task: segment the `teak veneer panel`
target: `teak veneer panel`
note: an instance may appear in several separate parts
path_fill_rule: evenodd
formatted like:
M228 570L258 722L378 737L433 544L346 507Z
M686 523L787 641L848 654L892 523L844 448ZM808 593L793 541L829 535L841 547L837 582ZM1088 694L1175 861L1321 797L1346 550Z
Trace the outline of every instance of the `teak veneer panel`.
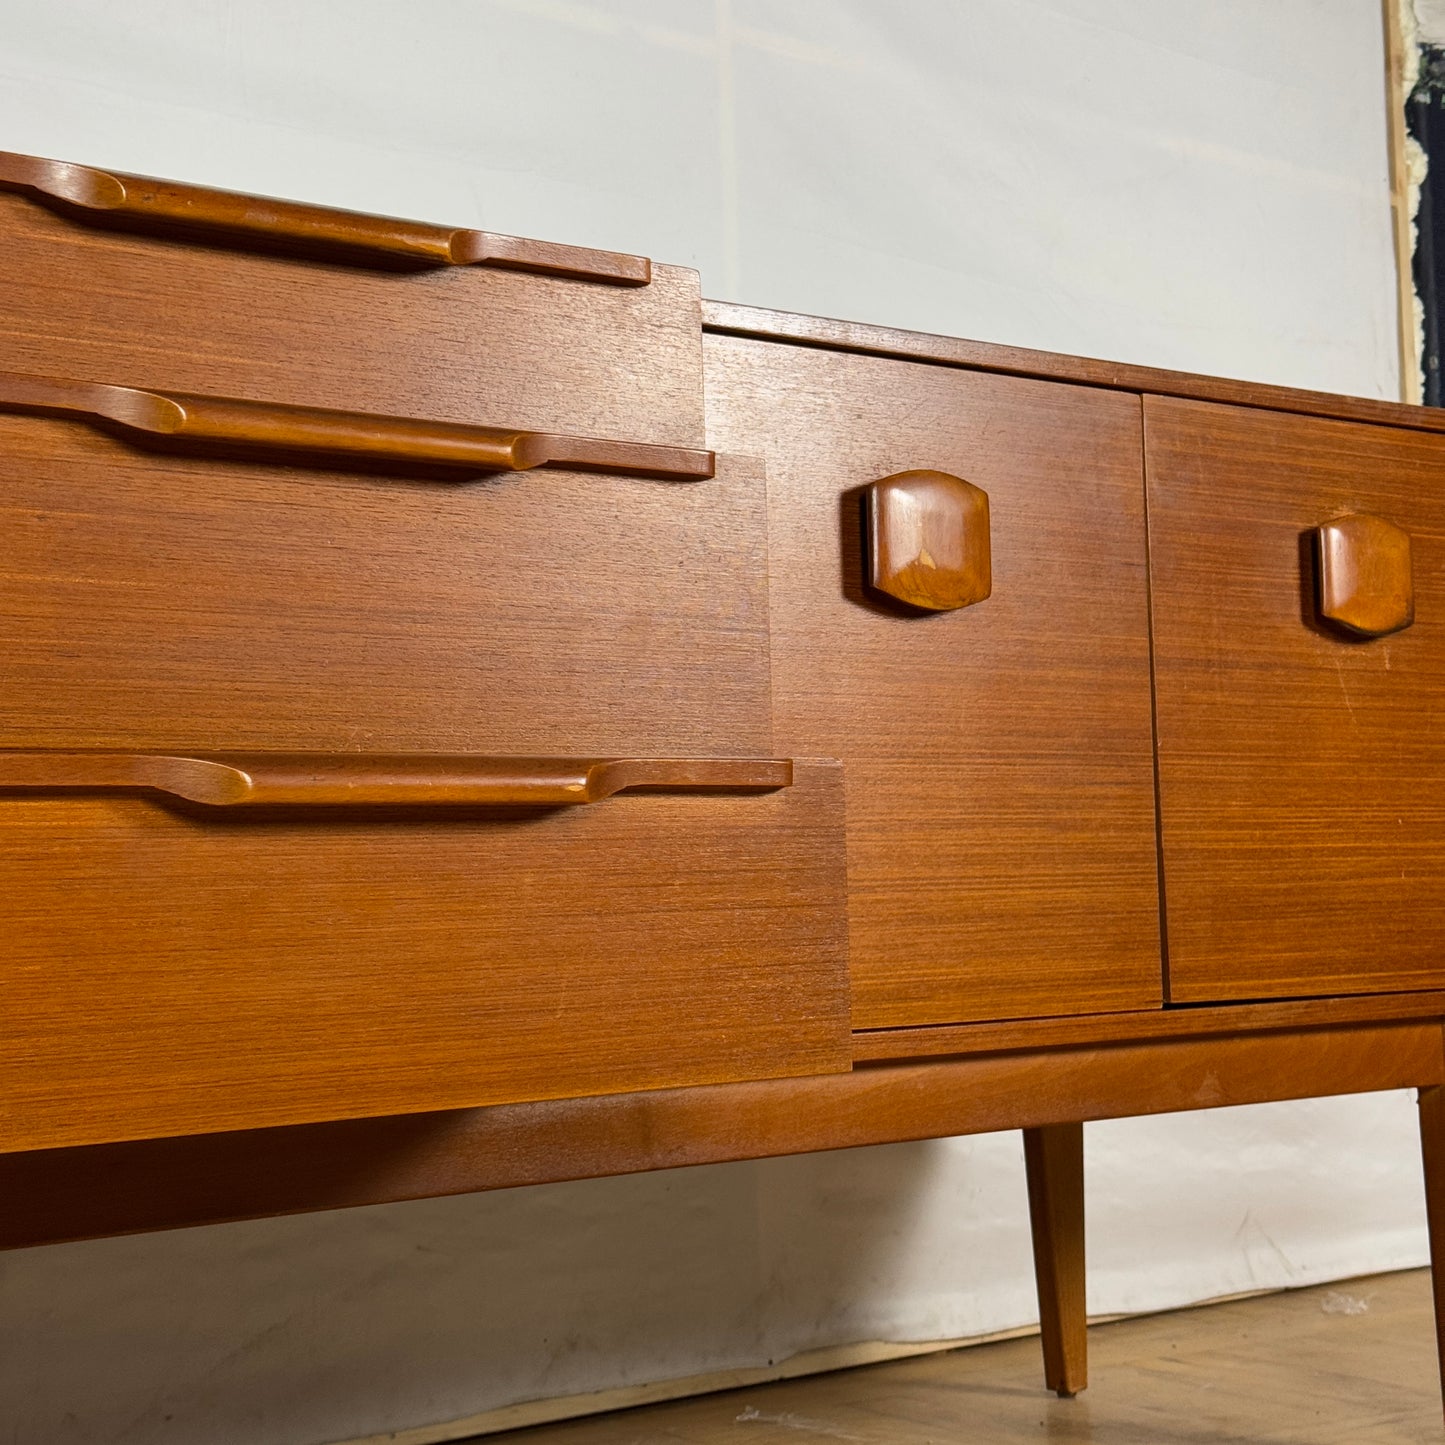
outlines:
M1084 1147L1082 1122L1024 1129L1024 1149L1046 1386L1063 1397L1073 1397L1087 1386L1087 1345Z
M850 930L856 1028L1146 1008L1161 1002L1139 399L1134 397L736 338L705 338L711 441L766 459L769 495L775 747L842 759L848 795ZM861 495L870 482L919 467L955 475L989 494L993 595L959 612L910 613L864 588Z
M649 756L770 754L765 479L756 463L721 463L716 479L686 483L558 471L446 481L155 454L64 420L0 413L0 746L154 751L261 750Z
M931 364L1120 391L1177 397L1430 431L1445 431L1445 409L1223 378L889 327L709 300L702 301L703 328L712 333L786 342L796 345L925 362Z
M0 368L153 390L208 393L254 400L691 447L700 446L703 434L698 275L682 268L653 266L649 285L626 287L466 266L405 269L239 249L219 239L102 231L50 210L26 195L0 191Z
M1149 397L1145 409L1157 689L1160 799L1171 999L1187 1002L1438 988L1445 978L1445 441L1424 433ZM1402 631L1373 640L1351 639L1316 618L1310 537L1315 527L1349 513L1374 514L1410 534L1416 620Z
M849 1067L841 784L836 764L796 763L793 785L759 795L627 793L584 808L427 811L305 808L259 812L171 807L127 796L0 797L0 995L0 1150L16 1150L844 1069Z
M643 443L317 408L182 392L156 392L77 379L0 371L0 411L52 415L117 435L136 446L222 457L236 456L306 465L334 464L410 474L464 478L497 471L514 472L546 467L636 475L681 482L711 479L715 472L715 456L706 450L655 446Z
M625 791L720 792L766 791L792 785L791 759L615 759L466 755L384 755L343 752L300 754L269 752L195 755L133 754L104 750L0 750L0 794L71 796L126 794L210 809L243 810L314 808L316 819L339 816L336 811L384 807L433 811L469 807L551 808L590 805Z
M1369 1023L1445 1018L1445 992L1429 991L1222 1005L1195 1005L1119 1013L1008 1020L973 1024L855 1031L852 1039L855 1063L921 1059L983 1053L1028 1051L1106 1044L1206 1037L1257 1032L1294 1032Z
M652 274L648 257L591 250L468 229L335 209L282 199L241 194L11 152L0 152L0 189L18 192L79 224L203 238L225 244L255 245L304 254L338 254L359 263L493 266L617 285L647 285Z
M1265 1101L1434 1084L1445 1078L1440 1023L1426 1023L1067 1050L1033 1055L999 1055L941 1063L875 1066L841 1074L269 1129L84 1148L0 1155L0 1248L261 1216L891 1142Z

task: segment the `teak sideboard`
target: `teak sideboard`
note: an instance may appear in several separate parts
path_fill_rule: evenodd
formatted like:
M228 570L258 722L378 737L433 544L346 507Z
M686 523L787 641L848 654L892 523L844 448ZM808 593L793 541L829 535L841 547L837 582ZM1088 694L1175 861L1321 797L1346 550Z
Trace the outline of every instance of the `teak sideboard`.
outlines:
M0 155L0 936L0 1245L7 1247L642 1170L1021 1127L1024 1131L1047 1385L1068 1394L1085 1386L1082 1122L1097 1118L1416 1086L1436 1263L1445 1219L1445 413L1124 366L701 301L696 273L629 256L218 192L17 155Z

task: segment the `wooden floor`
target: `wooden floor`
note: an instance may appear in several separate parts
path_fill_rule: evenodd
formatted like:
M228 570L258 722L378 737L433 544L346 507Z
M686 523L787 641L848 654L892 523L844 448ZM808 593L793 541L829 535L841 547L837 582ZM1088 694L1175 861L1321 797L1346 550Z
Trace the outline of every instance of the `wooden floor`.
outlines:
M785 1445L846 1440L881 1445L1009 1445L1013 1442L1098 1442L1102 1445L1243 1445L1270 1441L1306 1445L1419 1445L1443 1439L1428 1274L1413 1271L1097 1326L1090 1331L1092 1386L1075 1400L1059 1400L1043 1392L1037 1339L1014 1340L487 1437L493 1445Z

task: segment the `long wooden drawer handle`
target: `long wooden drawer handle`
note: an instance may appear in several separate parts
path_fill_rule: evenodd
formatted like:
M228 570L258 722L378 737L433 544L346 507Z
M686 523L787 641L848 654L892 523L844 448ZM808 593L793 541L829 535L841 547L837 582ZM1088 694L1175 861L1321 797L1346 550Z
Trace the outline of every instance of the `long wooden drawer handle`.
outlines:
M182 393L163 393L79 380L0 372L0 410L62 415L139 438L191 445L201 450L346 461L360 459L467 472L528 470L549 467L628 474L678 481L702 480L714 476L715 454L701 450L277 404Z
M876 589L911 606L932 611L954 610L988 599L992 591L989 499L985 491L954 475L917 469L875 481L866 491L870 583Z
M1414 619L1414 596L1410 537L1405 531L1380 517L1359 513L1336 518L1314 530L1318 572L1318 604L1322 616L1357 636L1372 637L1386 636L1410 626Z
M792 785L792 760L764 759L655 759L453 755L269 754L265 753L176 755L109 751L0 751L0 792L83 794L122 792L158 794L206 806L520 806L545 807L593 803L623 791L726 792L772 791Z
M261 239L271 244L362 258L369 256L432 265L482 265L621 286L644 286L651 281L651 263L646 257L550 243L487 232L382 217L147 178L16 153L0 152L0 189L23 192L61 214L93 224L124 222L144 230L210 233L218 237Z

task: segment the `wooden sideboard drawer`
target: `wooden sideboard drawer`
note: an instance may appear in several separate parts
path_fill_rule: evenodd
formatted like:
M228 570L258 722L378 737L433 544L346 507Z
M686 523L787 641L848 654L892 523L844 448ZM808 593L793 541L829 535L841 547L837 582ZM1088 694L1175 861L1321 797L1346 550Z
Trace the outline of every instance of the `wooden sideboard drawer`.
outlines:
M689 483L560 469L488 476L460 471L453 480L339 469L323 457L308 464L156 454L72 420L0 413L0 736L0 746L726 756L770 753L765 481L757 464L724 462L716 478Z
M696 447L703 437L698 281L695 271L524 241L522 255L571 258L584 272L591 256L601 280L440 261L438 248L469 233L125 177L0 152L0 369L129 386ZM629 278L650 277L646 284L612 284L612 262L634 262ZM215 215L245 222L238 230L206 225Z
M419 805L428 786L455 798L476 782L436 780L456 759L377 762L368 799L411 787L405 806L347 803L315 776L336 762L251 765L262 807L230 806L221 786L176 784L210 803L158 791L101 793L44 784L97 778L95 758L0 754L0 993L0 1151L847 1069L849 1060L841 782L836 764L797 763L792 784L768 792L624 793L579 807L526 806L548 778L529 777L508 806ZM789 770L750 762L741 774L768 782Z
M1145 403L1163 856L1171 1000L1189 1002L1440 987L1445 973L1445 438L1420 432L1149 396Z
M775 747L842 758L848 794L850 921L855 1028L871 1028L1157 1007L1161 995L1139 397L723 335L705 337L710 427L716 445L764 457L768 470ZM940 471L991 541L991 596L955 610L925 612L904 606L865 581L866 488L916 468ZM984 554L981 538L946 602L978 594ZM942 552L888 579L900 592L939 573ZM890 501L904 521L918 499L903 488Z

